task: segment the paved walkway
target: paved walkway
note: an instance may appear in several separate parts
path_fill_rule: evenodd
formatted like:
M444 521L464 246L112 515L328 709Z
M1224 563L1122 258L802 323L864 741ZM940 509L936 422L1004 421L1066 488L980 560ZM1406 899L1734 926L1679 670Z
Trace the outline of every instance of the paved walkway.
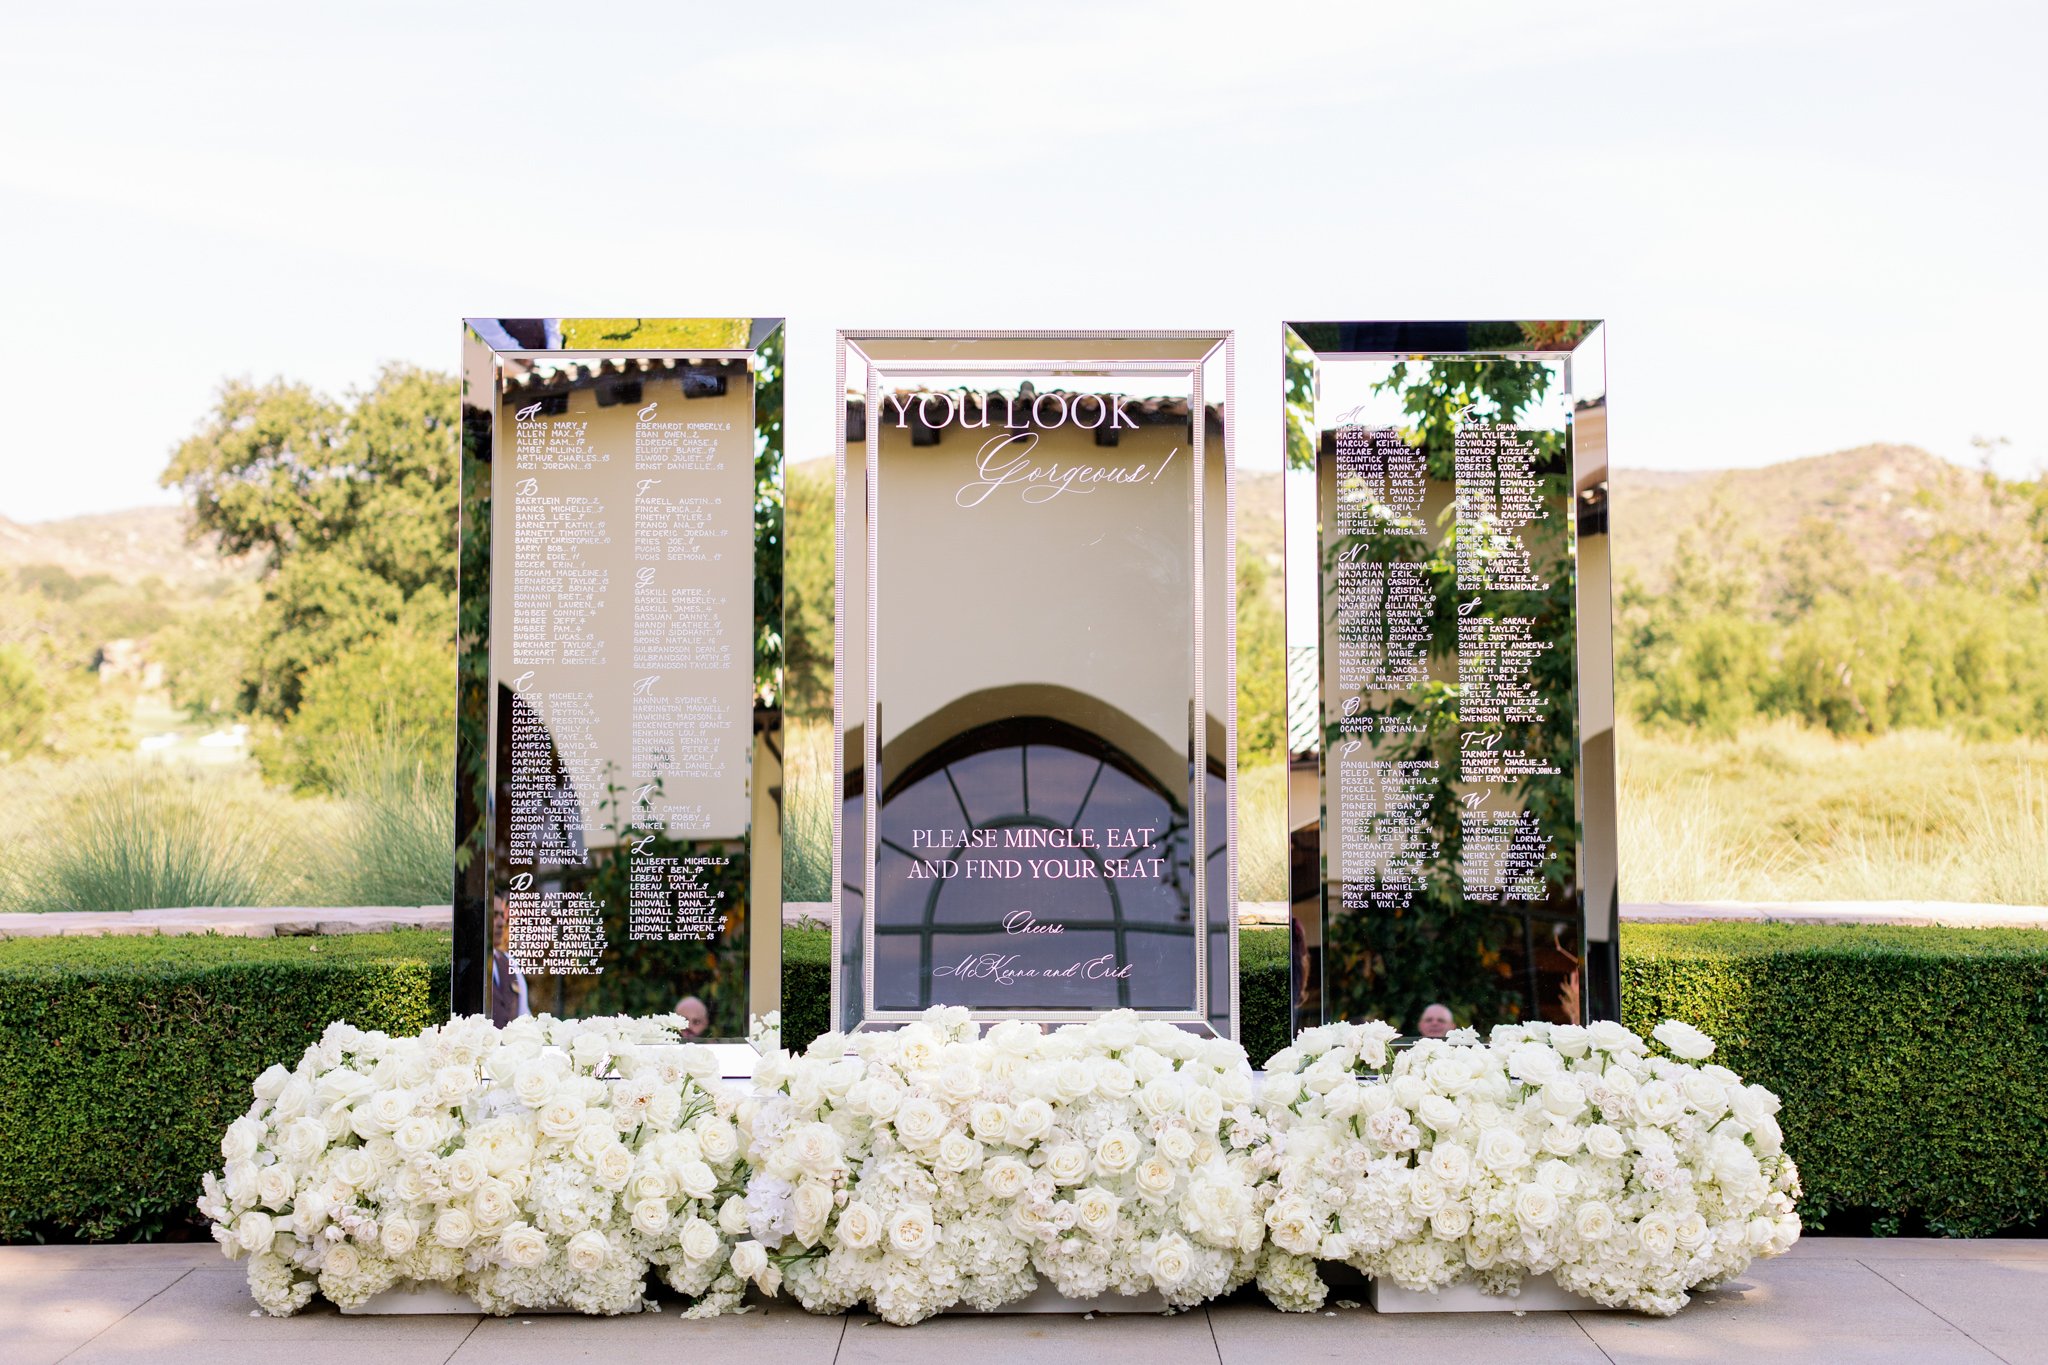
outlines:
M1276 1365L1309 1362L1519 1365L1673 1361L1800 1362L2048 1362L2048 1242L1813 1239L1665 1320L1618 1313L1377 1316L1364 1307L1312 1315L1281 1315L1255 1300L1236 1300L1174 1317L1131 1315L944 1318L902 1331L859 1315L820 1319L780 1303L733 1318L687 1323L669 1312L614 1319L452 1316L344 1318L325 1306L282 1321L254 1313L239 1266L223 1260L211 1246L0 1248L0 1359L12 1365L201 1362L211 1365L560 1365L568 1361L729 1360L794 1365L949 1365L1111 1361L1118 1365Z

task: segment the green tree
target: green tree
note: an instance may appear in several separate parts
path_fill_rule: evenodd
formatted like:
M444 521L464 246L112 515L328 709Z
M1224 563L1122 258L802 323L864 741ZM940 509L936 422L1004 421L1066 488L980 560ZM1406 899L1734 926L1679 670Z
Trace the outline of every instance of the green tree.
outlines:
M175 452L162 480L191 497L197 533L217 534L223 554L263 554L262 594L244 680L243 701L258 716L288 724L304 702L310 675L379 640L406 640L405 651L442 641L452 669L456 581L457 387L452 377L397 364L386 368L371 387L338 402L297 384L235 381L224 386L214 412ZM363 703L406 706L419 694L401 687ZM439 712L407 716L407 728L439 724Z
M50 698L38 675L32 660L17 646L0 645L0 762L12 760L42 747L50 708Z
M1239 754L1240 766L1279 760L1286 741L1286 661L1283 614L1271 585L1271 569L1262 561L1246 554L1238 559L1238 601L1237 605Z

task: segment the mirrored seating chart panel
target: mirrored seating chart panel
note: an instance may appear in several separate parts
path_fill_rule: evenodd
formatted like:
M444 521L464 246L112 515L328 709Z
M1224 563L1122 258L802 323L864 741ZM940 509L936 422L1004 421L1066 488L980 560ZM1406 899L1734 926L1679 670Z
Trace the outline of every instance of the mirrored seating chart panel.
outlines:
M462 499L456 1009L495 1016L676 1013L703 1040L745 1040L750 1017L778 1008L780 950L781 327L779 319L470 319L465 326Z
M836 849L833 1018L841 1030L894 1026L933 1005L968 1006L980 1017L1070 1021L1120 1007L1226 1036L1235 1033L1234 702L1231 350L1228 334L927 335L841 334L835 727L841 812Z
M1613 1012L1612 679L1606 556L1604 341L1597 322L1532 323L1292 323L1284 330L1290 479L1298 484L1290 512L1314 508L1314 528L1290 527L1290 573L1313 576L1316 631L1291 656L1293 766L1308 791L1294 803L1293 1007L1296 1030L1325 1021L1383 1018L1410 1033L1536 1019L1570 1023Z

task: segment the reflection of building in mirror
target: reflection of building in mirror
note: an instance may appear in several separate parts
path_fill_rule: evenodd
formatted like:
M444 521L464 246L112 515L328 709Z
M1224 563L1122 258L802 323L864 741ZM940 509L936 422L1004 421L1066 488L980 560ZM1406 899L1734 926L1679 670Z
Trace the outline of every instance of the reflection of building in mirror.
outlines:
M1072 364L1054 376L1025 372L943 373L937 365L848 398L844 499L849 519L840 618L843 727L840 927L863 999L847 1025L898 1018L933 1004L964 1004L988 1015L1070 1016L1123 1006L1191 1019L1207 1016L1202 961L1219 947L1204 931L1205 876L1227 877L1227 707L1200 697L1197 613L1223 555L1218 530L1229 495L1222 409L1197 403L1186 374L1129 375ZM1198 813L1209 855L1196 855Z
M1299 442L1312 463L1321 517L1314 564L1290 566L1320 581L1320 632L1292 654L1290 741L1296 775L1315 785L1295 798L1296 1023L1378 1016L1414 1030L1427 1004L1479 1025L1529 1018L1576 1021L1585 1015L1585 913L1580 869L1579 606L1570 356L1596 329L1514 324L1436 325L1429 335L1401 335L1402 324L1306 324L1291 328L1291 346L1310 353L1319 395ZM1591 628L1607 630L1604 599Z
M488 997L493 1013L667 1013L687 999L708 1037L745 1038L749 1015L770 1007L749 926L764 890L779 900L775 801L779 794L775 664L756 644L780 635L771 606L779 597L779 527L762 540L756 480L780 477L756 395L756 376L779 371L779 328L720 323L744 344L736 353L565 355L534 351L514 324L472 322L465 374L464 617L481 627L464 641L464 675L489 677L488 705L475 705L464 681L463 781L483 786L488 839L466 836L465 851L487 891ZM549 339L576 332L576 321L550 322ZM492 738L486 750L469 744L474 723ZM471 882L468 867L458 871L458 900Z

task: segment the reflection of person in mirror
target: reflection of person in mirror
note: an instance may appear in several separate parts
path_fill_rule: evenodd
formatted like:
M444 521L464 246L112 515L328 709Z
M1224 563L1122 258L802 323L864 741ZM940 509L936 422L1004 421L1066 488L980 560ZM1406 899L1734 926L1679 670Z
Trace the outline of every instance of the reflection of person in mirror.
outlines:
M1422 1038L1441 1039L1447 1036L1455 1026L1451 1011L1442 1003L1432 1002L1423 1009L1418 1022L1418 1033Z
M531 1013L527 984L524 975L514 966L509 953L509 916L503 896L494 898L492 918L494 930L494 940L490 960L490 1009L493 1020L501 1025Z
M701 1037L708 1029L709 1020L707 1006L696 995L688 995L679 1000L674 1008L674 1013L682 1020L684 1033L691 1038Z

